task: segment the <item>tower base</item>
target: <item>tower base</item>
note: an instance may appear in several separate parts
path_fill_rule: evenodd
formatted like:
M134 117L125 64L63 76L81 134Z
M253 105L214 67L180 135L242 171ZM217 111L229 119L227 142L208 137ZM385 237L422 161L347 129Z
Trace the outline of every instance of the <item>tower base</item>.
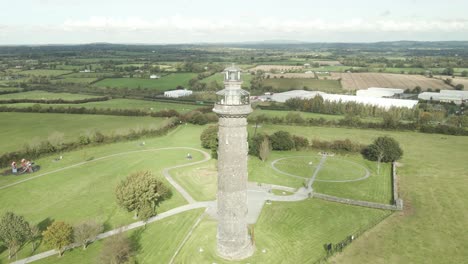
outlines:
M218 243L217 248L218 257L219 256L228 260L241 260L249 257L253 255L254 251L254 247L250 241L247 244L242 247L232 247L221 245L223 244Z

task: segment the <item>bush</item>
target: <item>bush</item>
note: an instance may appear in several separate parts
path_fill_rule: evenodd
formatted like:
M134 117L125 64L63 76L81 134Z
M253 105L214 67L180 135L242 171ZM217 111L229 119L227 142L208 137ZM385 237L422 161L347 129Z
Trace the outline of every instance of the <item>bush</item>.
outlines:
M403 152L399 145L399 143L394 139L390 137L385 136L383 137L378 137L374 142L374 143L365 148L362 152L363 156L367 159L373 161L391 162L400 159L403 154Z
M211 150L211 154L212 158L217 159L218 155L217 156L218 142L218 126L210 126L203 131L200 137L201 143L203 148Z
M294 142L292 137L289 132L283 131L278 131L276 132L270 136L270 139L273 150L282 150L280 151L290 150L294 148Z
M307 138L299 136L293 136L294 145L297 151L298 150L305 149L309 147L309 142Z

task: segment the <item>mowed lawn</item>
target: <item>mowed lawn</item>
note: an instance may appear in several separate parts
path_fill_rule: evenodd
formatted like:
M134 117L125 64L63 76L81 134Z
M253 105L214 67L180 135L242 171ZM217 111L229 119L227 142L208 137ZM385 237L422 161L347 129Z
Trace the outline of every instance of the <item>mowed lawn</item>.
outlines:
M311 139L331 140L348 138L358 143L369 144L379 136L392 136L399 142L404 152L398 172L400 180L400 192L405 205L404 211L393 215L381 224L356 241L339 256L333 260L337 263L428 263L464 263L468 257L468 237L462 227L468 223L468 196L465 195L468 184L468 137L462 137L423 133L359 129L314 127L299 127L272 125L263 125L258 131L270 134L278 130L287 130L293 134L305 136ZM254 130L249 127L250 132Z
M386 211L345 205L313 199L308 199L300 202L274 202L270 205L265 205L258 221L254 226L255 251L253 256L242 261L227 261L217 256L216 251L216 232L217 222L211 219L204 219L194 232L175 260L175 263L306 263L313 263L326 254L322 246L326 243L337 243L361 229L386 217L390 212Z
M268 86L272 87L273 91L280 92L296 89L304 89L314 91L319 91L333 93L339 93L343 91L340 82L336 80L322 80L302 78L279 78L273 79L263 79L263 87L268 87Z
M0 101L2 100L15 99L23 99L46 100L59 99L70 100L75 100L100 97L99 96L87 95L82 94L62 93L54 93L43 91L29 91L27 92L15 93L0 95Z
M3 104L3 106L13 107L18 108L22 108L31 107L35 105L39 105L44 108L58 108L67 107L77 108L83 107L89 109L128 109L139 110L147 112L155 112L163 110L175 110L181 113L185 113L198 108L208 106L206 105L183 104L172 102L151 101L147 100L127 99L113 99L105 101L84 103L80 104L47 104L25 103L7 104Z
M163 168L201 160L204 156L198 152L191 152L193 160L185 159L187 149L167 149L167 147L179 146L198 147L199 142L195 141L193 135L201 133L201 127L184 126L164 137L147 138L145 146L140 146L141 140L106 145L88 148L71 152L63 153L63 160L54 163L51 157L45 157L35 161L41 166L40 174L47 174L41 177L12 186L0 190L0 215L9 210L23 216L33 224L58 220L62 220L71 224L75 224L87 219L94 219L104 224L107 230L134 222L133 214L118 207L115 198L115 188L119 182L131 173L142 170L150 170L156 176L164 180L161 173ZM187 203L178 192L171 188L174 193L171 198L165 201L157 208L157 212L163 212ZM5 176L0 179L0 188L10 184L39 174L28 174L20 176ZM31 247L27 247L20 253L19 258L27 256ZM69 167L84 161L89 161L81 165ZM39 251L46 250L42 246ZM5 252L0 256L5 258Z
M186 212L149 224L144 228L139 228L125 233L130 239L133 245L136 245L136 261L139 263L168 263L179 246L187 235L199 216L203 213L203 209L198 209ZM40 264L65 263L70 264L95 263L100 263L100 254L106 239L92 243L85 251L79 248L66 252L63 257L58 259L55 255L42 260L34 262Z
M22 149L25 144L36 145L54 135L59 135L65 141L77 141L80 135L93 135L94 132L99 131L105 135L116 134L127 134L131 129L135 130L145 128L157 128L164 124L168 119L163 118L145 117L109 116L101 115L80 115L58 114L24 113L14 113L4 112L0 114L0 149L0 154L8 152Z
M122 88L137 89L135 88L148 89L153 89L159 91L163 91L175 89L178 85L188 89L188 84L190 79L196 77L196 73L174 73L162 77L159 79L153 79L131 78L107 78L92 85L102 87Z

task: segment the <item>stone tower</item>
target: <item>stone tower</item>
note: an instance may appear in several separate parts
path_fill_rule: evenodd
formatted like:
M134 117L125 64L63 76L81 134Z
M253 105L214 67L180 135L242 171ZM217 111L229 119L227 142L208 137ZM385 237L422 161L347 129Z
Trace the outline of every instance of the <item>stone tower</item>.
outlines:
M241 70L233 66L224 69L224 81L225 89L217 92L217 102L212 110L219 116L218 149L218 181L217 204L218 212L217 245L218 254L223 258L235 260L242 259L250 256L253 252L253 246L249 235L247 223L247 182L248 178L247 165L248 152L247 131L247 117L252 111L249 99L249 93L241 88Z

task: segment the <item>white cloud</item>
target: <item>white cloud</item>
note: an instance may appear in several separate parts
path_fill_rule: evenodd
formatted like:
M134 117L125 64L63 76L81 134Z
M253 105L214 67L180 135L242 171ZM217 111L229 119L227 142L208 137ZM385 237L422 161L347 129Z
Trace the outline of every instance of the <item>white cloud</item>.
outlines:
M107 17L92 17L86 20L66 20L61 27L65 30L153 30L169 31L173 30L190 32L195 31L210 33L218 31L230 31L234 32L238 31L259 32L267 31L276 32L298 32L313 31L336 32L358 32L362 31L367 32L380 32L384 31L395 32L435 32L439 31L448 32L456 32L468 30L468 20L457 19L449 20L399 19L377 19L373 20L361 19L353 19L341 21L328 21L320 19L302 20L281 20L270 18L259 19L255 21L247 22L244 21L240 22L227 19L223 20L215 20L196 18L190 18L179 16L156 19L154 20L146 20L136 17L131 17L123 19L118 19Z
M387 17L380 17L368 19L361 18L331 21L322 19L293 19L281 20L273 18L256 18L224 19L218 20L203 18L193 18L181 16L171 16L150 20L137 17L120 18L106 17L92 17L83 20L69 19L58 25L0 25L0 35L8 38L1 37L0 44L29 42L26 39L34 39L28 43L83 43L101 41L127 43L137 42L142 43L172 43L195 42L222 42L279 39L291 39L309 41L341 41L345 42L395 40L406 39L421 40L468 39L468 19L423 19L413 18L399 19Z

